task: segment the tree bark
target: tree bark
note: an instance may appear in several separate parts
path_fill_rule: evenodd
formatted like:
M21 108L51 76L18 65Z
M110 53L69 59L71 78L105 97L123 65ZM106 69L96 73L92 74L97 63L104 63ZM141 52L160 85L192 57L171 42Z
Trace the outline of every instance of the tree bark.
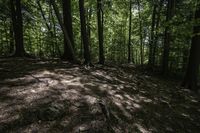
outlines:
M163 5L164 0L160 0L158 9L157 14L156 23L155 27L156 31L155 29L156 33L155 31L155 37L153 49L152 56L152 61L153 67L156 63L156 58L157 48L159 36L159 32L158 29L159 31L160 22L161 12Z
M87 29L89 44L89 49L91 53L91 26L90 22L92 18L92 8L90 7L87 12Z
M87 31L86 24L85 12L84 5L84 0L79 0L79 9L80 13L81 29L81 35L83 43L84 53L84 57L85 61L84 62L85 65L90 65L91 63L90 53L89 48L89 43Z
M24 42L23 39L23 22L22 18L21 5L21 0L10 0L11 8L12 23L13 27L15 42L15 51L14 56L22 57L25 56Z
M128 63L131 63L132 62L131 57L131 38L132 24L131 26L132 22L132 0L130 0L129 14L129 36L128 49Z
M71 6L71 0L62 0L63 9L63 13L64 25L68 33L71 44L74 50L74 41L73 34L72 21ZM70 51L68 48L67 40L65 38L64 41L64 53L62 58L64 59L71 60L72 60L71 56Z
M67 43L66 47L68 48L66 49L69 49L70 60L68 61L73 62L77 61L76 60L73 47L70 40L69 35L62 20L62 18L60 14L57 6L55 2L55 0L51 0L51 3L55 12L56 16L58 20L62 30L64 34L64 39L65 39Z
M193 31L194 37L193 35L192 42L190 52L189 62L188 64L187 71L185 75L184 80L182 85L185 87L195 91L197 91L197 81L199 72L200 58L199 59L200 55L200 33L199 35L200 31L200 26L199 24L195 26L194 25ZM195 20L200 19L200 3L197 7L195 15Z
M143 65L144 59L143 43L143 31L142 26L141 13L140 1L138 0L137 0L138 8L138 14L139 24L139 28L140 34L139 32L140 40L140 59L141 65Z
M168 24L165 29L164 47L163 56L162 70L162 74L164 75L167 74L169 65L169 56L170 52L171 38L171 33L170 29L169 24ZM166 22L169 23L172 19L174 15L174 12L175 0L168 0L167 9Z
M9 32L10 36L10 44L9 53L12 55L14 51L14 46L15 48L14 44L14 40L13 29L12 21L10 24L10 34Z
M155 30L156 16L157 11L156 13L157 9L157 3L154 3L152 17L152 18L151 33L149 45L149 62L148 63L151 68L153 65L153 48L155 44L155 33L154 35Z
M104 64L105 60L104 54L104 50L103 37L103 15L102 4L102 0L97 0L97 15L98 29L98 33L99 47L99 62L100 64Z

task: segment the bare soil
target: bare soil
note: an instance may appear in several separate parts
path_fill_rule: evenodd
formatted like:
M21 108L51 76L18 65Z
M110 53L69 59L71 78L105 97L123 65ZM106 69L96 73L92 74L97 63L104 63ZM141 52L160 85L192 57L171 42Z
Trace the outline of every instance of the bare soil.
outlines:
M88 68L81 66L55 60L35 60L15 58L9 59L0 59L0 132L5 133L77 133L81 132L88 133L93 133L97 132L102 133L137 133L200 133L200 99L199 94L196 94L186 89L180 88L178 82L171 81L147 74L139 72L133 65L113 67L105 66L96 66L92 68Z

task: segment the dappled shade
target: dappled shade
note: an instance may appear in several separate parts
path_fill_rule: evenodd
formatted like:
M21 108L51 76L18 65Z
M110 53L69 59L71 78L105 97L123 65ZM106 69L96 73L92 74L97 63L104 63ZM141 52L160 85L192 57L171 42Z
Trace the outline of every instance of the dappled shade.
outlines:
M42 61L18 59L1 60L0 71L1 72L0 79L0 132L87 132L140 132L144 133L151 132L198 132L200 128L200 119L199 98L194 93L184 89L179 89L175 82L169 81L165 81L159 78L140 72L133 65L117 67L111 67L107 66L103 67L97 65L95 68L88 69L77 65L73 65L66 62L61 62L57 60L50 60ZM15 63L15 68L12 67Z

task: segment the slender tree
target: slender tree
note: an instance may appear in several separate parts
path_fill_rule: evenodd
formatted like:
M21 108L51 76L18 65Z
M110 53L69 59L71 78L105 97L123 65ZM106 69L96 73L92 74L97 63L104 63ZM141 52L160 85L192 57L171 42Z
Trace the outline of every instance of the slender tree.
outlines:
M66 29L66 30L68 33L71 44L74 49L74 42L73 33L72 24L72 20L71 5L71 0L62 0L63 9L63 13L64 25ZM67 40L65 38L64 40L64 50L63 59L72 60L69 48L68 47L69 44L67 44Z
M105 60L104 54L104 50L103 37L103 15L102 4L102 0L97 0L97 17L98 29L98 33L99 47L99 62L100 64L104 64Z
M187 71L185 75L185 77L182 85L185 87L186 87L192 90L197 91L197 79L199 73L200 57L199 59L200 55L200 33L199 35L200 31L200 25L198 22L198 25L194 26L193 31L192 43L191 45L189 61ZM200 18L200 4L198 4L195 15L195 20L199 20Z
M162 70L162 74L167 74L168 71L169 61L170 48L171 44L171 32L169 24L168 23L165 29L164 47L163 56ZM169 23L172 19L174 15L175 4L175 0L168 0L167 7L166 22Z
M153 48L155 44L155 31L156 17L157 5L158 4L154 2L153 5L154 5L153 8L152 17L151 32L150 40L149 45L149 62L148 62L151 67L153 66Z
M130 3L129 8L129 36L128 49L128 63L131 63L132 62L131 57L131 36L132 24L131 26L132 22L132 0L130 0L130 1L129 5Z
M91 5L90 7L87 11L87 29L89 44L89 50L91 50L91 24L92 14L92 10Z
M49 25L47 20L45 16L45 14L43 10L39 0L37 0L37 4L41 13L42 17L45 22L45 24L48 30L51 32L51 30L50 25Z
M11 55L14 51L14 46L15 48L14 44L14 40L13 29L12 20L10 23L10 34L9 32L10 36L10 44L9 53L11 53Z
M140 60L142 66L144 62L144 53L143 38L143 30L142 25L141 10L141 5L140 0L137 0L138 9L138 13L139 25L139 29L140 33L139 31L140 41Z
M159 31L161 18L161 12L163 5L164 0L160 0L159 5L157 9L156 21L155 30L155 36L153 48L152 55L152 65L154 66L156 63L156 56L158 44L159 35Z
M83 43L84 51L84 57L85 61L84 62L85 65L90 65L91 63L90 53L89 48L89 41L87 32L86 23L85 13L84 4L84 0L79 0L79 9L80 13L81 29L81 35Z

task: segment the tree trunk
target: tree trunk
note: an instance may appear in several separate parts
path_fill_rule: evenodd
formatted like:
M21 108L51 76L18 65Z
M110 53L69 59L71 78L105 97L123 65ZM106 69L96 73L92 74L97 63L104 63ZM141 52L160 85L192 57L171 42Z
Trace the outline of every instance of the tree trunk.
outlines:
M128 50L128 63L131 63L132 62L131 57L131 32L132 24L131 26L132 22L132 0L130 0L129 14L129 37Z
M14 44L14 40L13 31L13 26L11 21L10 26L10 34L9 32L10 36L10 44L9 53L12 55L14 51L14 46L15 48Z
M199 72L200 58L199 60L200 54L200 26L199 24L196 26L194 26L193 33L194 35L192 39L192 43L191 45L189 61L187 71L185 75L185 77L182 85L185 87L195 91L197 91L197 81ZM198 19L200 19L200 8L198 4L196 11L195 16L196 21Z
M104 53L103 36L103 15L102 4L102 0L97 0L97 16L98 28L98 32L99 46L99 62L100 64L104 64L105 60Z
M88 36L89 46L89 50L91 53L91 26L90 22L92 18L92 8L90 7L87 12L87 30Z
M149 63L148 61L149 66L151 66L152 68L153 64L153 48L155 44L155 33L154 35L155 29L156 17L157 3L155 3L153 9L152 18L151 33L149 45Z
M11 8L12 23L13 27L15 42L15 51L14 56L18 56L20 57L25 56L24 44L23 37L23 23L22 19L21 4L21 0L10 0Z
M70 60L68 60L72 62L76 61L76 60L73 47L70 40L69 35L67 31L63 22L62 23L62 18L60 14L57 6L55 2L55 0L51 0L51 4L53 5L53 10L54 8L55 13L60 25L62 30L64 34L64 39L65 39L67 43L66 42L67 46L66 44L67 49L69 49Z
M63 13L64 25L68 33L71 44L74 50L74 40L73 35L72 22L71 7L71 0L62 0L63 9ZM68 47L69 44L67 44L67 40L65 38L64 40L64 53L62 58L64 59L71 60L72 60L69 48Z
M84 0L79 0L79 7L80 13L81 29L81 34L83 43L84 53L84 60L85 58L84 64L86 65L90 65L91 63L90 53L89 48L89 43L87 31L86 24L85 12L84 5Z
M47 28L51 33L51 29L46 19L45 14L42 9L42 7L39 0L37 2L37 4L41 13L42 17L45 22Z
M156 22L155 29L156 27L155 37L153 49L152 56L152 64L153 66L156 64L156 60L157 46L159 37L159 33L158 29L159 31L160 22L161 12L163 5L164 0L160 0L158 9L157 14Z
M140 5L140 1L138 0L137 0L138 8L138 14L139 24L139 28L140 34L139 32L140 40L140 59L141 65L143 65L144 59L143 43L143 33L142 24L141 15L141 11L140 7L141 9Z
M168 25L167 27L166 25L165 31L164 46L163 58L162 69L162 74L165 74L163 75L167 74L168 71L169 61L170 48L171 42L171 36L169 24ZM175 0L168 0L167 9L166 22L169 23L171 21L174 14L174 10Z

